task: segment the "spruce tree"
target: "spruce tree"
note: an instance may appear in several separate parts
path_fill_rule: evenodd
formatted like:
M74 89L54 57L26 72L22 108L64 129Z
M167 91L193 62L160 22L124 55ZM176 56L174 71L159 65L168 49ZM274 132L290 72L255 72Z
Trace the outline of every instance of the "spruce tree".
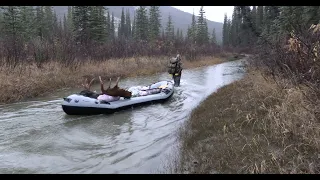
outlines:
M41 39L45 38L46 34L46 24L44 16L44 7L42 6L37 6L36 9L36 22L37 20L36 27L36 32L37 36Z
M72 33L74 28L73 23L73 8L72 6L68 6L68 10L66 19L66 23L65 28L66 26L66 31L71 34Z
M109 40L111 39L111 22L110 13L108 9L106 20L106 27L105 31L106 35L106 39Z
M211 43L213 44L217 44L216 35L215 29L214 27L212 32L211 39Z
M48 39L52 40L53 34L54 22L54 18L53 11L51 6L45 6L43 9L44 13L44 17L43 21L44 25L44 36L47 40Z
M146 7L142 6L140 6L137 10L136 26L135 32L136 30L137 39L140 40L146 41L148 38L148 22L147 11Z
M20 38L20 34L22 31L22 23L20 11L18 6L4 6L6 7L2 7L3 13L3 28L5 36L11 39L16 40L19 38Z
M205 16L205 12L203 8L203 6L201 6L199 13L198 21L197 26L197 44L203 45L202 44L208 43L209 38L208 35L208 30L206 21Z
M161 36L162 40L166 40L164 39L166 38L164 29L162 27L162 31Z
M65 33L68 33L69 28L68 25L68 21L66 15L64 15L63 20L63 29Z
M244 47L246 47L250 44L251 40L251 29L249 25L249 20L251 13L250 6L244 6L241 10L241 15L242 19L240 35L241 39L241 42Z
M258 31L261 32L262 30L263 22L264 18L263 14L264 14L263 6L259 6L257 7L257 11L256 26Z
M180 39L180 31L178 27L176 33L175 37L178 42Z
M227 46L228 44L228 36L227 21L228 21L227 14L225 14L224 19L223 28L223 32L222 41L224 42L222 42L224 46Z
M121 38L125 37L126 26L125 19L124 8L122 8L121 16L120 21L119 27L118 30L118 37Z
M99 6L97 7L98 9L98 20L99 24L98 29L99 29L98 34L99 42L105 42L107 39L107 23L108 25L105 15L106 8L103 6Z
M34 28L36 24L35 25L36 21L35 18L35 14L34 10L32 6L20 6L21 18L22 26L22 30L21 34L23 38L27 41L35 37L36 35L35 28Z
M130 14L129 10L127 10L125 20L126 18L126 24L125 22L126 26L126 31L125 35L126 37L130 37L131 39L131 34L132 28L131 30L132 27L130 18Z
M192 43L195 43L197 36L197 25L196 20L194 12L192 16L191 28L190 33L191 37L190 38L192 41Z
M90 39L90 19L89 21L90 13L90 7L88 6L74 6L73 11L72 17L73 19L73 27L74 25L73 33L76 41L80 43L88 43Z
M240 41L240 36L241 22L240 13L238 8L234 8L232 16L230 34L229 40L229 44L235 47L239 45Z
M303 15L303 19L306 25L309 26L312 24L318 24L320 20L320 6L304 6Z
M191 40L192 38L192 30L190 26L188 26L187 30L187 34L186 38L187 40Z
M115 27L114 14L112 13L110 25L110 38L111 40L115 40Z
M0 41L2 39L4 34L3 33L3 22L4 24L3 19L3 9L0 8Z
M59 24L57 17L57 15L55 11L53 11L53 38L56 39L58 37L60 29Z
M175 28L173 22L172 24L172 40L176 39L175 38Z
M136 18L137 18L135 13L134 13L132 29L131 34L132 38L136 40L137 39L136 26Z
M232 23L230 19L228 19L227 24L227 45L230 46L231 44L231 27Z
M149 39L152 41L156 40L160 35L161 22L160 15L160 6L151 6L149 12Z
M165 31L166 40L172 42L174 37L174 29L171 15L169 13L168 20Z

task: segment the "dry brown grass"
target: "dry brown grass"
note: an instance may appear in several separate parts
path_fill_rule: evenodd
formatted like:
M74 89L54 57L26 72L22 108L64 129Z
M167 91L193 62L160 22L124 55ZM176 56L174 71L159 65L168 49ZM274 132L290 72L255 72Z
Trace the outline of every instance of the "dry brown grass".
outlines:
M181 153L180 161L171 168L177 173L284 173L320 173L320 125L319 116L320 106L319 99L306 87L294 87L284 80L277 79L276 81L262 75L259 71L249 70L248 74L244 79L230 85L222 88L216 93L207 98L192 114L190 120L186 123L185 127L181 128L180 135L181 145L180 149Z
M101 76L105 79L111 77L116 77L121 76L122 78L136 76L148 75L166 71L166 66L168 62L168 57L152 58L140 57L138 58L129 58L125 59L109 60L102 62L87 62L80 66L79 64L74 64L72 68L67 68L56 62L47 63L43 65L43 68L39 69L35 65L21 66L12 70L6 67L2 67L0 70L0 86L1 92L0 99L0 103L6 103L15 102L27 98L34 97L55 91L59 89L80 86L84 79L83 77L96 77ZM189 61L183 61L184 65L184 68L190 68L215 64L223 62L223 58L211 57L204 57L191 62Z

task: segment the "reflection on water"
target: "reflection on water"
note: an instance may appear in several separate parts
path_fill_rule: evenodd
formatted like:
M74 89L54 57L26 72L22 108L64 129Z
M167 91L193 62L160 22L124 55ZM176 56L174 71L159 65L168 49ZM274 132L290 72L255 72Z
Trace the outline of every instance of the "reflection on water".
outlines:
M69 116L64 113L61 108L62 97L81 90L79 89L63 90L45 97L37 98L29 101L0 106L0 173L152 173L161 166L162 160L176 142L175 133L177 129L195 107L210 94L220 87L240 78L244 72L239 71L240 61L236 61L209 67L183 71L181 86L175 89L175 93L170 100L162 104L155 104L148 106L143 106L109 115L83 116ZM166 73L155 76L131 79L124 79L118 84L122 87L127 87L139 85L146 85L161 80L166 80L170 78ZM99 90L98 84L93 89Z

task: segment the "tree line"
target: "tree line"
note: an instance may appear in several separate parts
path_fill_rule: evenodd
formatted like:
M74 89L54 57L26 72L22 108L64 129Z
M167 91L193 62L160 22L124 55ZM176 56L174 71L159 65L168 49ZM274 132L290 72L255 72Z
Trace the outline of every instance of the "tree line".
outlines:
M122 9L119 26L115 28L115 15L103 6L69 6L67 14L60 20L51 6L2 6L0 10L0 51L1 65L6 64L14 67L22 63L36 63L40 68L44 62L53 61L58 61L68 66L76 61L81 62L87 59L98 61L113 58L123 58L137 56L157 56L166 55L171 56L176 53L182 53L189 59L195 59L199 54L204 55L213 55L221 50L217 44L215 30L213 30L212 35L209 34L203 6L200 10L198 20L193 13L191 24L185 36L182 30L178 29L175 30L171 15L167 16L168 20L166 26L162 27L160 21L162 17L160 11L159 6L152 6L149 8L141 6L136 10L134 15L130 14L128 10ZM133 15L133 22L130 20Z
M224 17L223 36L223 46L235 48L250 49L250 52L255 52L256 57L253 62L257 65L264 68L269 73L274 76L278 75L289 78L295 83L310 83L320 87L320 65L319 61L320 41L320 6L252 6L235 6L234 11L231 18Z

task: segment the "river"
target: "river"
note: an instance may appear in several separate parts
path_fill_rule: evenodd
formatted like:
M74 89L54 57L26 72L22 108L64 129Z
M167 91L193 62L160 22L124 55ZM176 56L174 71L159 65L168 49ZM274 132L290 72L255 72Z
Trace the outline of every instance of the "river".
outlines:
M54 174L63 174L67 173L76 174L130 173L158 173L166 160L166 155L171 152L176 143L177 130L188 117L193 109L204 99L219 88L241 78L243 73L241 60L216 65L183 71L180 87L175 88L175 93L165 104L156 104L134 108L109 115L81 116L69 116L64 113L61 107L62 97L78 92L82 89L66 89L40 98L36 98L21 102L0 106L0 173L11 174L41 174L45 173ZM160 80L166 80L170 78L167 73L157 75L137 78L123 79L119 82L119 87L129 87L139 85L147 85ZM92 89L99 90L97 85Z

